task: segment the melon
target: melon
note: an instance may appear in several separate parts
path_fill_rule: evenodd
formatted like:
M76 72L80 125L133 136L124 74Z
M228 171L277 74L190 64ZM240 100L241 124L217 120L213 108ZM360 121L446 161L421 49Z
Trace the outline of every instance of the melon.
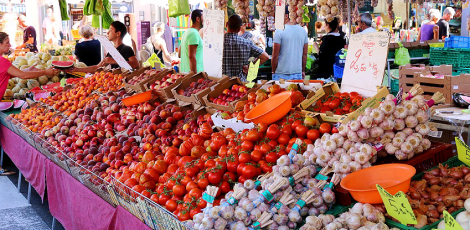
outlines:
M52 56L50 55L52 54L47 53L43 54L42 59L42 60L47 62L47 61L51 60Z
M38 79L38 80L41 85L45 85L48 81L48 77L46 76L40 76Z
M12 81L16 84L17 82L18 84L19 78L15 77L16 78L12 78L9 80L14 80Z
M13 102L0 102L0 111L4 111L8 110L13 107Z
M70 61L70 59L68 57L64 56L60 56L59 60L62 61Z
M25 58L27 59L31 58L34 54L33 52L28 52L27 54L26 52Z
M34 95L34 99L35 101L39 101L39 99L44 98L46 98L50 96L50 93L48 92L43 92L39 93L35 93Z
M82 62L78 62L77 65L78 68L87 67L87 65L86 64Z
M70 60L68 61L54 61L53 60L52 65L57 67L60 68L65 68L72 67L74 63L72 63L74 62Z
M9 79L7 88L10 89L14 88L16 84L13 80L14 79Z
M60 61L59 57L57 56L52 56L51 59L53 61Z
M52 65L52 60L48 60L46 63L46 66L49 67Z
M22 66L21 65L19 69L21 70L24 70L30 67L27 65L23 65Z
M40 84L37 80L31 79L32 80L28 80L27 83L27 87L30 89L32 89L40 86Z
M22 88L18 85L16 85L12 90L13 93L18 93Z
M27 89L22 89L17 93L21 96L23 96L27 93Z
M37 64L37 60L35 59L29 59L28 62L28 66L33 66L36 62Z
M38 65L34 67L37 69L43 70L46 68L42 65Z
M14 92L10 89L6 89L5 94L4 92L3 98L6 100L12 100L10 99L14 96Z
M22 107L26 101L22 100L15 99L13 102L13 107L14 109L18 109Z
M26 85L28 81L28 79L19 79L18 82ZM23 88L24 88L24 87L23 86Z
M27 65L28 64L28 60L23 58L18 60L18 65L20 66Z
M57 76L53 76L51 79L51 81L55 83L60 81L59 77Z

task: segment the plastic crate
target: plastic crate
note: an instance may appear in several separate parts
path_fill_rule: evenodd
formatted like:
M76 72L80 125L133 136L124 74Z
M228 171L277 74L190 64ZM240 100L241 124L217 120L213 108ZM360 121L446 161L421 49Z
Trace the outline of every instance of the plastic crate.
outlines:
M454 67L470 67L470 49L462 48L431 48L430 53L430 64L433 65L451 65Z
M333 65L334 71L334 77L338 79L341 79L343 75L344 67L337 66L336 64Z
M456 67L458 68L453 68L452 73L453 76L457 76L461 74L470 73L470 68L466 68Z
M450 37L445 40L445 48L470 48L470 37L454 36Z
M395 57L395 52L393 51L389 51L388 54L387 59L394 59Z
M442 43L429 43L430 48L444 48L445 44L441 42Z
M377 165L381 164L396 163L408 164L416 168L416 173L424 172L424 171L428 170L449 159L453 156L452 145L450 144L438 142L431 142L431 148L422 153L414 156L414 157L406 161L401 161L396 159L395 156L389 155L383 158L379 158L376 164Z
M417 228L412 227L403 225L403 224L396 222L390 219L386 218L386 224L390 227L395 227L400 229L411 230L416 230ZM464 164L460 161L457 156L454 156L449 159L443 163L442 164L450 167L454 167L459 166ZM436 229L438 224L444 219L440 219L440 220L433 223L429 225L423 226L425 227L418 229L421 230L429 230ZM424 175L424 171L412 177L412 180L421 180ZM466 209L462 208L450 214L455 218L460 212L461 212L465 210ZM438 166L436 166L428 170L430 170L435 168Z
M418 57L424 57L424 56L429 54L429 49L411 49L410 51L409 49L409 54L411 58Z
M396 95L398 92L400 87L399 86L399 79L397 79L391 78L391 87L390 85L391 90L390 92L391 94Z

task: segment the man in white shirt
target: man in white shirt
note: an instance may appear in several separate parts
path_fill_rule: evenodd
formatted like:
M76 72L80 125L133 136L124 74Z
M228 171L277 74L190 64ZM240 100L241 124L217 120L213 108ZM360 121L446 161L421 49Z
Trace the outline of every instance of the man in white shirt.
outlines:
M360 17L360 21L358 21L358 25L361 30L360 34L363 34L377 32L377 30L371 27L372 23L373 22L372 17L370 13L362 13Z

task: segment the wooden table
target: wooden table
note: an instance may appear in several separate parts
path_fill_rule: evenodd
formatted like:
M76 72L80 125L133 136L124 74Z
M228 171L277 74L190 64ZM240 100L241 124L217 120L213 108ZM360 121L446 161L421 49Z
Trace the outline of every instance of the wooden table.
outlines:
M461 113L464 108L452 107L445 107L436 109L436 113L430 119L436 121L442 121L450 124L436 123L438 122L430 122L433 124L439 129L444 130L455 131L461 133L465 132L469 134L466 141L467 144L470 143L470 114L466 113ZM453 114L442 113L441 111L452 111Z

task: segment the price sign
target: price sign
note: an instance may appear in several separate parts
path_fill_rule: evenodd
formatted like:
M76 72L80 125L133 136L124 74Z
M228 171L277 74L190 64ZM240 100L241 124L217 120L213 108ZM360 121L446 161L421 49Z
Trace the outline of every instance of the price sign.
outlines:
M284 0L276 0L275 3L275 29L278 30L283 30L284 28L284 23L285 7L286 1Z
M448 212L444 210L443 215L445 223L445 229L448 230L463 230L463 229L452 216Z
M460 138L456 137L455 136L455 141L457 149L458 155L458 159L463 162L467 165L470 166L470 147L465 144Z
M204 71L210 76L218 77L222 77L222 61L223 53L224 31L224 15L225 17L224 11L220 10L213 10L205 9L203 13L204 13L203 41L203 55Z
M380 186L381 185L376 184L377 188L383 201L386 208L388 214L396 219L405 225L412 224L417 224L417 220L414 214L407 198L405 194L401 191L394 195L392 195Z
M247 81L250 82L245 85L249 88L251 88L253 87L255 83L253 82L252 81L256 79L258 73L260 61L258 58L258 60L254 65L253 62L250 62L249 68L247 76Z

